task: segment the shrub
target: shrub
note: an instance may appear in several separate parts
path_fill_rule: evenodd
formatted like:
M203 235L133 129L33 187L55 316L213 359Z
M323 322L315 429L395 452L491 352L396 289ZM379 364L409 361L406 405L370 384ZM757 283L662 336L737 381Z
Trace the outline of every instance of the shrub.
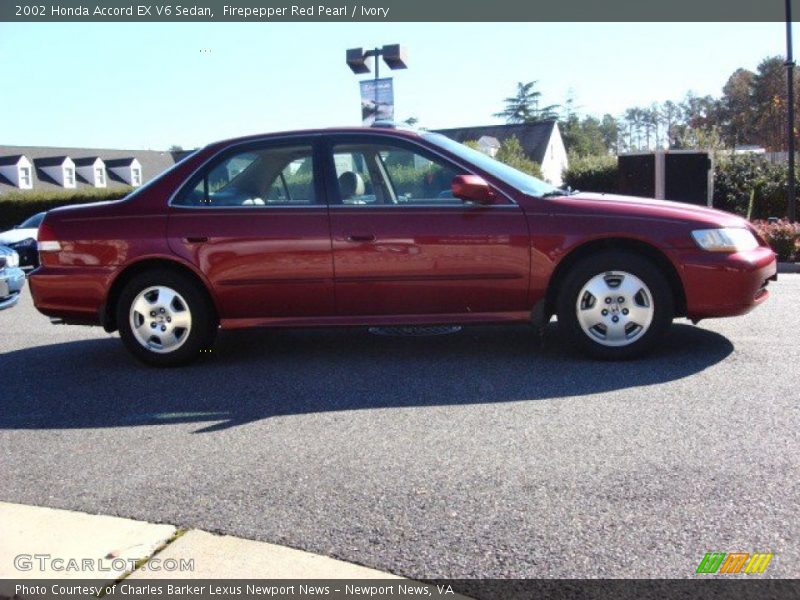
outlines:
M773 164L764 157L750 154L721 158L715 166L714 179L714 207L754 219L766 219L770 217L782 217L787 215L787 190L788 168L786 164Z
M73 204L81 204L122 198L131 192L132 188L128 187L107 189L80 189L72 191L17 191L0 194L0 231L8 229L20 223L29 217L39 212L62 206Z
M799 254L800 246L800 224L796 223L792 223L785 219L771 222L761 220L753 221L753 225L762 237L767 241L778 256L779 260L784 261L790 261L795 256Z
M501 145L495 157L497 160L522 172L539 178L543 178L541 167L538 163L528 158L515 135L501 142Z
M570 155L568 168L564 170L562 177L565 185L577 190L610 193L615 193L619 191L618 182L619 173L617 157L608 155L596 155L584 156Z

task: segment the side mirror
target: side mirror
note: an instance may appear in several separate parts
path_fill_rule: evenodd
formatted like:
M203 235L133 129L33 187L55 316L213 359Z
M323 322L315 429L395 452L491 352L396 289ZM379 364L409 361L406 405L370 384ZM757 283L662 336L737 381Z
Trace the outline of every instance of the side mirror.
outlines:
M458 175L452 180L451 189L453 196L462 200L476 202L482 204L494 204L497 200L497 196L486 181L481 177L474 175Z

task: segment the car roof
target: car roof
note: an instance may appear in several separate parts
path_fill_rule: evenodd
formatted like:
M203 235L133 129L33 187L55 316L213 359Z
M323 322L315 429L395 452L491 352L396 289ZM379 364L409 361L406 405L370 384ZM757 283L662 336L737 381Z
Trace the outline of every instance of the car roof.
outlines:
M318 135L329 134L345 134L388 135L405 138L417 139L421 136L419 131L408 129L400 129L392 127L333 127L329 128L323 128L281 131L250 135L222 140L209 144L213 146L236 144L288 136Z

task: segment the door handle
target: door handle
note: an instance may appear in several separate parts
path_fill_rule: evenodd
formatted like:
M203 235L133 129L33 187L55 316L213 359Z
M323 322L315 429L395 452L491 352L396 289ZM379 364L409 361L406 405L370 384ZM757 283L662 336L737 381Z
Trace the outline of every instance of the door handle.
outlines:
M206 236L191 236L183 238L185 239L183 240L188 243L195 244L204 243L208 241L208 237Z
M356 235L348 235L346 238L347 241L352 242L373 242L376 238L374 234L360 234Z

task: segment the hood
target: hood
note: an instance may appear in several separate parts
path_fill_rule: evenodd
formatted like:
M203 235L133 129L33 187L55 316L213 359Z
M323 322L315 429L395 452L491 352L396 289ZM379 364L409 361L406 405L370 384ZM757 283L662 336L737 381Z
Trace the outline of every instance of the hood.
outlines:
M28 238L37 239L38 232L38 228L25 228L23 229L12 229L0 233L0 244L13 244Z
M739 216L723 211L696 205L671 201L610 194L588 193L577 193L577 194L552 199L555 204L570 207L578 211L596 214L604 214L695 223L703 225L717 226L747 227L747 221Z

